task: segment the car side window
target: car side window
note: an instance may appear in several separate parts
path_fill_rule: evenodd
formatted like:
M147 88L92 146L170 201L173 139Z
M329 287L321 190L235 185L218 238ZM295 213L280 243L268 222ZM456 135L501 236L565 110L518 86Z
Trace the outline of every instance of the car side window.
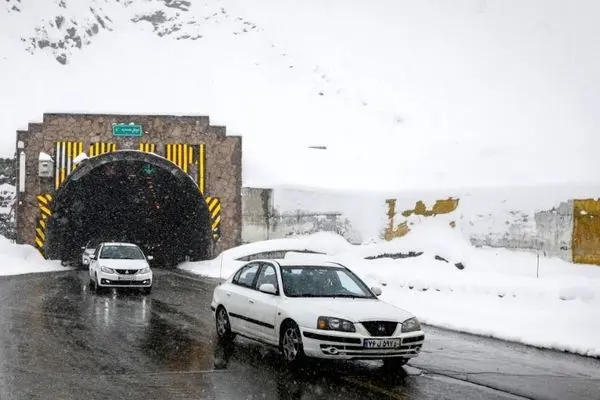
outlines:
M271 264L264 263L259 274L256 284L255 288L258 290L262 284L269 284L267 283L273 284L279 294L278 282L275 267Z
M260 266L257 262L253 264L250 264L243 268L234 278L233 283L242 286L254 289L254 285L255 278Z

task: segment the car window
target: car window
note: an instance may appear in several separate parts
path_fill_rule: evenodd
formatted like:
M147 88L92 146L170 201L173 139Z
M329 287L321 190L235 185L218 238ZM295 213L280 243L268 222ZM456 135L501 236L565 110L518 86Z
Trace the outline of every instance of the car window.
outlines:
M243 268L235 278L234 277L233 283L250 288L254 288L254 281L260 265L256 263L255 264L251 264Z
M273 284L278 292L278 285L276 272L275 268L272 264L268 264L264 263L262 267L259 274L255 288L258 289L263 284L269 284L267 283Z
M100 258L111 259L144 259L144 255L138 247L134 246L123 246L107 245L102 248Z
M357 282L352 279L351 276L346 273L342 270L337 271L338 279L339 279L339 283L343 289L359 296L364 295L364 291L357 283Z
M291 297L345 297L374 298L374 296L365 284L355 275L351 271L344 268L325 266L283 266L281 269L283 286L283 290L286 296Z

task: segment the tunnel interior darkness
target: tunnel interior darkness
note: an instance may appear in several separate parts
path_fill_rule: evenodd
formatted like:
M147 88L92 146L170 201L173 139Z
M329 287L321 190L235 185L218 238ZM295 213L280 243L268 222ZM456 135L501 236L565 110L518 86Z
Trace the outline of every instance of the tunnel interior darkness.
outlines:
M175 165L158 156L135 151L120 151L107 156L100 156L85 160L83 166L78 167L59 189L52 203L53 213L48 222L45 246L46 258L79 261L82 252L81 248L88 240L133 242L139 245L147 255L152 255L155 259L153 265L171 267L184 260L202 260L212 257L212 243L209 213L202 195L191 178Z

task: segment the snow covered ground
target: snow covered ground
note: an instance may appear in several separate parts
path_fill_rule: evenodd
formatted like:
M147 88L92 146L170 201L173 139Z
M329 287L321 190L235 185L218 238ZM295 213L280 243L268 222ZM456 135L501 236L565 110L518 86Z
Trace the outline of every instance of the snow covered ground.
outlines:
M43 272L60 271L71 269L60 265L60 261L53 261L45 260L33 246L15 244L4 237L0 235L0 276L14 275Z
M594 266L576 265L557 259L540 257L538 269L537 254L500 249L474 248L453 230L429 224L415 228L410 235L393 241L366 245L351 245L335 234L319 233L309 236L252 243L226 251L211 261L183 264L179 268L200 275L226 278L247 260L262 257L292 257L342 261L369 283L383 288L382 299L413 312L425 323L455 330L494 337L541 347L562 350L589 356L600 356L600 282L600 268ZM413 257L397 258L402 254L407 257L412 251Z

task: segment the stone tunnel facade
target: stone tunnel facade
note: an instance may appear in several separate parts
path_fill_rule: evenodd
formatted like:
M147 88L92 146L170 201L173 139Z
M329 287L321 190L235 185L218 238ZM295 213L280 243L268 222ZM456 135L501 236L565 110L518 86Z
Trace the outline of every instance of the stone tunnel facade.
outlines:
M139 150L165 157L191 176L204 196L211 214L215 245L213 251L218 252L241 244L241 182L242 142L240 136L226 136L226 127L210 125L209 117L203 116L73 114L44 114L42 123L29 123L28 130L17 131L17 202L16 213L17 243L30 244L41 250L44 238L45 219L51 212L52 197L60 186L77 166L78 156L82 152L92 156L120 150ZM44 172L44 167L52 170Z

